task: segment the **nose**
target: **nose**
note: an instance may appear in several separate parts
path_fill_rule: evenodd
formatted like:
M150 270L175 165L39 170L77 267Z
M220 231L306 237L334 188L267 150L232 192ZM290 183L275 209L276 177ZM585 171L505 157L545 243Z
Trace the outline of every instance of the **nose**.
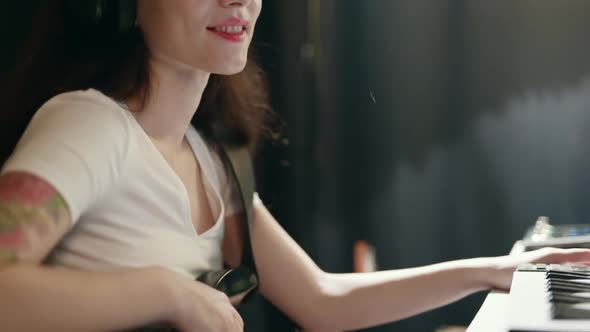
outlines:
M246 6L253 0L220 0L221 5L224 7L239 7Z

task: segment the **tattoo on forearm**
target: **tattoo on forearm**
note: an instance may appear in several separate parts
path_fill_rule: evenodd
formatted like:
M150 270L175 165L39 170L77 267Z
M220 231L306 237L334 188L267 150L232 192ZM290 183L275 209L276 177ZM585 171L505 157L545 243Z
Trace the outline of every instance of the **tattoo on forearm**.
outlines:
M0 263L16 263L17 261L17 255L15 250L9 249L0 248Z
M68 220L68 214L66 204L60 195L46 182L32 175L24 173L10 173L0 177L0 263L17 261L22 257L32 256L36 241L47 241L52 232Z

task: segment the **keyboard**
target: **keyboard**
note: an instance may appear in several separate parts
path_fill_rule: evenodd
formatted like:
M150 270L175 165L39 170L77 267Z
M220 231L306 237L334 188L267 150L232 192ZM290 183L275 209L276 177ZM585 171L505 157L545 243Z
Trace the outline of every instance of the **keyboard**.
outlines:
M519 267L514 273L509 297L508 324L509 330L513 332L521 331L550 332L590 332L590 267L586 266L547 264L526 264Z

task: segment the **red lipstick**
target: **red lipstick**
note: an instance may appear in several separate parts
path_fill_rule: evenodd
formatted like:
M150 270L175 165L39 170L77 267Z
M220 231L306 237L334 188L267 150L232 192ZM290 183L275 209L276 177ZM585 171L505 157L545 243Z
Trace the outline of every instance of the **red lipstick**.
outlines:
M226 40L233 42L242 42L245 38L245 33L248 27L249 22L236 17L232 17L219 24L213 26L207 27L207 30Z

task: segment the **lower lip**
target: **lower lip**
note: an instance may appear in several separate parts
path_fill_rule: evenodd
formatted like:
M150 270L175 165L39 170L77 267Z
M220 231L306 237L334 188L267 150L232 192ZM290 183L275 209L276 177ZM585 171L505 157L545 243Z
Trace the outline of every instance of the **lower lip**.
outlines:
M207 30L213 33L226 40L233 42L242 42L244 39L244 35L245 35L244 31L238 34L232 34L219 31L211 30Z

